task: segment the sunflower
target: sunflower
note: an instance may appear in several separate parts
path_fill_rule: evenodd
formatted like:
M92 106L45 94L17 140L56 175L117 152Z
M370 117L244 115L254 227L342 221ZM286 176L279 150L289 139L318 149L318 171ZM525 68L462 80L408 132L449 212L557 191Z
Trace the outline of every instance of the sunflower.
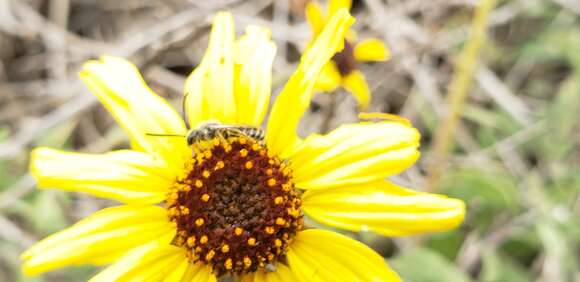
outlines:
M325 92L331 92L341 86L353 95L357 101L360 109L366 109L369 105L371 97L370 90L363 73L357 69L359 62L371 62L386 61L390 55L389 51L382 40L375 38L371 38L365 39L357 43L356 40L356 33L350 29L345 35L344 48L339 52L325 65L320 74L315 85L315 90ZM321 33L325 25L339 9L350 9L352 4L352 0L329 0L327 10L326 16L324 16L322 9L315 1L309 1L306 6L305 12L306 18L313 32L313 40Z
M232 16L227 13L219 13L214 20L208 49L201 63L188 78L185 84L187 120L194 128L189 139L169 135L187 135L186 123L168 103L149 89L135 66L122 58L106 57L85 64L80 76L129 136L132 149L115 151L100 155L66 152L45 148L36 148L31 155L31 171L41 187L58 187L63 190L85 192L96 196L121 201L123 205L106 208L39 242L22 254L24 272L33 275L70 265L89 264L111 264L90 281L215 281L224 275L245 281L401 281L380 256L360 242L335 232L305 227L303 219L305 214L322 223L352 231L371 231L394 236L449 229L458 225L464 217L464 202L436 195L416 192L386 181L384 177L401 172L418 158L419 133L408 125L391 121L367 122L342 126L326 135L313 135L301 140L295 133L300 117L309 105L316 76L344 42L343 37L353 20L345 9L336 13L304 56L270 111L265 138L244 133L246 128L258 132L268 109L271 89L271 69L276 47L270 39L268 30L260 27L248 27L244 36L236 40Z

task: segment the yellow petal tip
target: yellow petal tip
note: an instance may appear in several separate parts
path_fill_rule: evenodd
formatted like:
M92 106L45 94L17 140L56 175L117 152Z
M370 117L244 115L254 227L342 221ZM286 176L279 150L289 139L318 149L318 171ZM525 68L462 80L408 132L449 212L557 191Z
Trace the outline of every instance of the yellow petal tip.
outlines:
M385 113L375 112L363 112L359 113L359 119L366 120L376 119L394 121L402 124L411 127L412 125L411 121L403 117L397 115Z

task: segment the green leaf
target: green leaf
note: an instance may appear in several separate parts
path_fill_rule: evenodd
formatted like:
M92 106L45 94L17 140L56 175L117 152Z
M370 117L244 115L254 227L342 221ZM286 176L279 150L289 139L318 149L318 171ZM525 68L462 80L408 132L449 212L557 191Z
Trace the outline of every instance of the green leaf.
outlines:
M553 265L558 267L557 271L562 275L565 281L572 281L574 274L578 267L578 263L575 252L578 249L558 225L555 219L547 218L539 221L536 225L536 231L542 243L545 250L545 260Z
M559 175L559 176L546 186L546 194L553 204L562 204L570 206L574 206L575 202L580 195L580 176L578 172L580 168L569 164L564 167L565 171Z
M524 268L508 257L500 254L493 250L488 250L484 252L483 261L483 268L479 278L480 281L485 282L489 281L498 282L524 282L533 281L532 276L528 273L526 273Z
M467 274L463 272L450 261L438 253L426 248L419 248L406 251L399 256L391 260L390 263L405 282L439 282L443 281L448 282L466 282L471 281Z
M500 108L495 108L487 109L479 106L471 105L466 105L466 108L463 114L463 118L464 118L475 123L480 126L476 131L479 143L484 147L492 145L500 139L502 139L515 133L521 129L521 127L516 120Z
M58 201L58 192L54 191L46 191L38 194L33 206L34 213L33 222L37 230L42 234L47 235L63 229L67 226L66 219L61 206Z
M574 15L568 15L563 16L558 23L549 25L543 31L539 32L537 36L527 44L525 44L522 50L522 56L527 59L533 61L544 61L574 59L574 55L577 51L580 33L580 29L567 27L570 23L574 21ZM558 44L554 44L554 42L558 42Z
M509 254L510 258L517 261L521 264L526 265L531 265L535 260L538 254L541 250L541 244L537 236L534 231L534 226L523 226L512 234L500 248L501 252L505 254Z
M556 160L561 159L567 156L569 152L573 151L575 147L573 140L573 135L578 129L578 112L580 112L580 81L576 79L575 75L570 75L561 85L555 100L549 107L547 116L548 122L551 126L550 134L547 134L541 139L543 147L543 152L546 158L550 160Z
M456 230L444 232L435 233L430 235L426 242L426 246L436 251L446 258L450 260L454 260L461 247L465 236L464 231L460 229L456 229Z
M442 184L442 191L451 196L462 199L468 202L472 202L477 201L479 205L483 205L500 209L508 208L514 211L519 208L519 203L517 185L516 181L512 176L505 172L471 168L463 168L450 173L444 180Z
M452 197L461 199L466 202L468 209L466 223L476 228L481 231L485 231L488 226L494 221L498 214L508 212L514 215L520 208L520 200L518 192L516 180L509 173L479 168L462 168L454 171L450 169L448 174L443 180L440 187L440 191Z
M65 147L66 142L69 138L71 134L76 127L78 122L75 118L64 122L56 126L41 136L37 141L37 146L44 146L57 148L61 148Z

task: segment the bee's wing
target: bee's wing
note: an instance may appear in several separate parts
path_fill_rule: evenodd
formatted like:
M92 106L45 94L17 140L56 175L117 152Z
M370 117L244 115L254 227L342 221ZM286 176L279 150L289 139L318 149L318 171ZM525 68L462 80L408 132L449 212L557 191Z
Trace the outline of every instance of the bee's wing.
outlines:
M256 127L243 125L238 125L220 124L213 124L212 123L211 128L220 129L236 129L241 130L254 128Z
M240 125L217 124L213 125L212 123L211 127L212 129L217 130L233 133L237 135L244 135L260 140L264 139L265 134L262 128L252 126Z

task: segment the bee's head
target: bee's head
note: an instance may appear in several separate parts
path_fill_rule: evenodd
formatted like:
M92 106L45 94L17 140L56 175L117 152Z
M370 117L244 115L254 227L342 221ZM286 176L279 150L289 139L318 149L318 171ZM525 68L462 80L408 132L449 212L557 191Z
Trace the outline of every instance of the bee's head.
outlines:
M190 146L201 139L205 139L203 137L209 133L213 130L211 129L221 124L217 121L213 120L208 120L210 121L206 121L198 123L195 127L191 129L187 135L187 142Z
M186 137L187 143L189 146L193 145L194 142L197 135L197 131L195 130L190 130Z

